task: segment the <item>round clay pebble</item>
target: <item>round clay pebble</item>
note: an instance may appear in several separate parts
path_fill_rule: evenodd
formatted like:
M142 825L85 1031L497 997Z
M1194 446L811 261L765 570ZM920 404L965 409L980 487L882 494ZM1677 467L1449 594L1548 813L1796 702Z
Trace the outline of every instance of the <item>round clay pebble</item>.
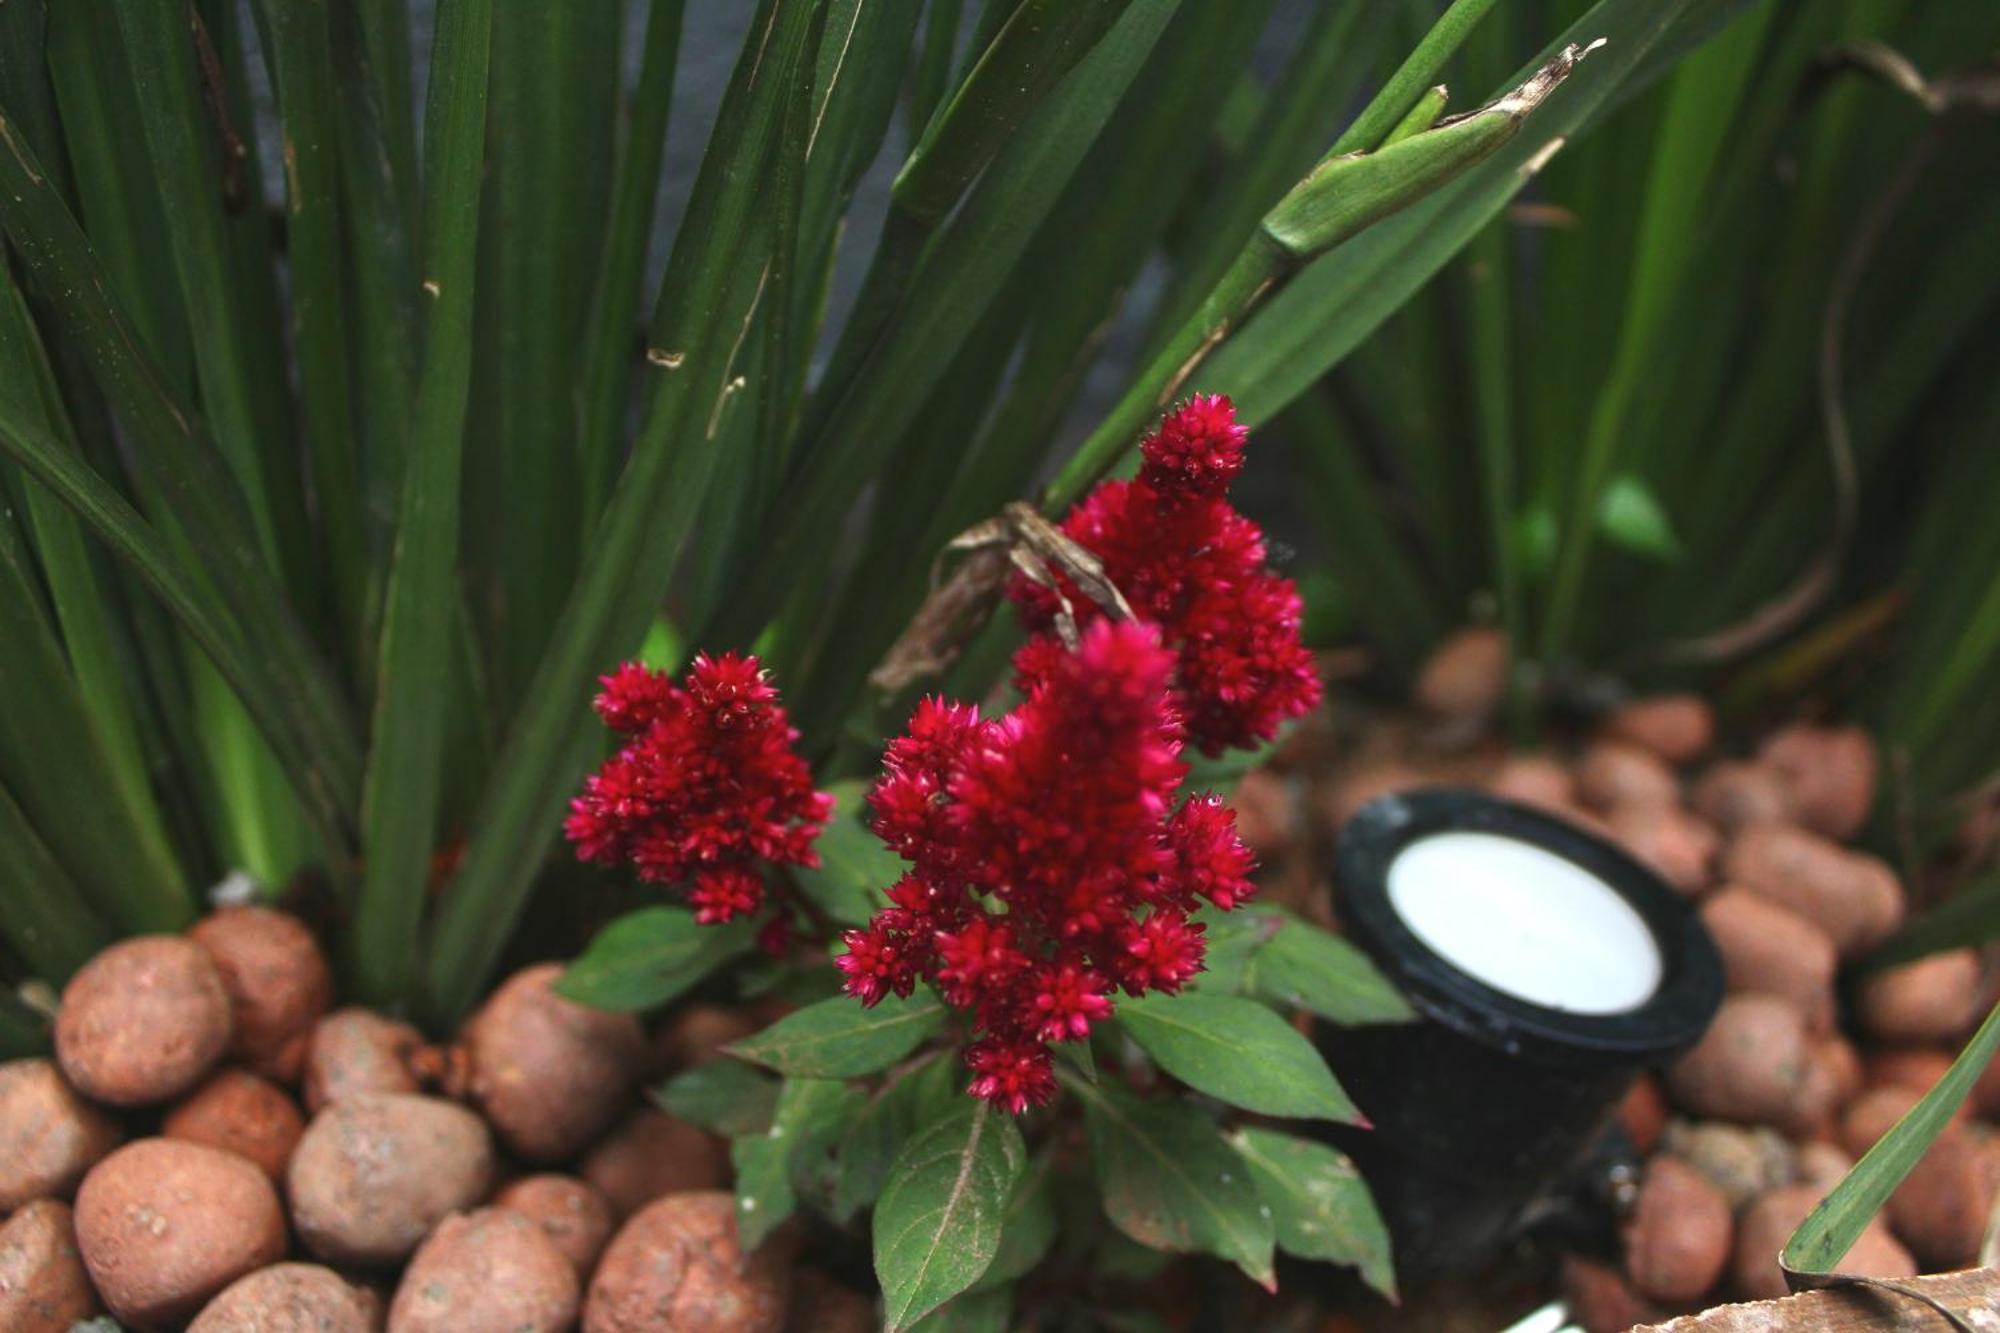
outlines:
M179 936L139 936L110 946L76 973L65 988L54 1030L56 1058L69 1082L88 1098L120 1107L143 1106L167 1100L191 1088L221 1057L231 1041L231 1012L227 994L216 967L201 947Z
M307 1047L303 1091L306 1108L310 1113L349 1096L367 1093L416 1093L420 1086L411 1064L424 1045L422 1035L412 1026L360 1008L346 1008L331 1014L315 1024Z
M752 1017L738 1009L709 1004L693 1004L680 1009L649 1038L649 1067L655 1077L664 1077L723 1057L722 1048L757 1031L759 1026Z
M1381 797L1422 787L1429 781L1425 774L1407 765L1391 760L1379 760L1357 766L1334 783L1322 803L1322 809L1332 828L1338 828L1364 806Z
M99 1308L76 1244L71 1209L59 1201L44 1199L25 1204L0 1225L0 1329L10 1333L68 1333L73 1324L90 1318Z
M2000 1120L2000 1055L1996 1055L1988 1064L1975 1084L1970 1100L1978 1115L1988 1120Z
M1567 768L1547 755L1531 754L1509 756L1487 781L1488 790L1497 797L1562 814L1568 814L1576 804L1575 783Z
M1713 867L1720 839L1707 821L1675 804L1641 804L1618 805L1607 817L1611 835L1625 850L1650 868L1678 892L1693 897L1713 883Z
M1284 780L1267 769L1259 768L1244 774L1227 801L1235 815L1235 827L1241 842L1262 860L1289 848L1297 833L1290 791Z
M1977 1264L1982 1241L1993 1214L1996 1192L2000 1192L2000 1178L1996 1178L1993 1161L1965 1128L1948 1124L1892 1195L1884 1210L1892 1230L1927 1271L1945 1271Z
M189 1327L186 1333L378 1333L381 1327L380 1299L369 1289L352 1285L331 1269L307 1263L287 1262L258 1270L236 1281L211 1301Z
M1927 1047L1881 1049L1871 1052L1865 1061L1863 1076L1867 1087L1887 1086L1904 1087L1927 1091L1943 1077L1953 1062L1953 1054L1948 1051Z
M579 1299L579 1278L571 1263L537 1225L511 1210L490 1208L445 1219L416 1251L390 1305L387 1333L465 1333L469 1330L504 1330L508 1333L561 1333L575 1323Z
M1852 1099L1843 1112L1838 1133L1840 1145L1858 1159L1918 1102L1928 1089L1899 1084L1885 1084L1868 1088ZM1962 1106L1953 1115L1949 1124L1964 1124L1968 1118L1966 1108Z
M1696 1169L1721 1192L1733 1208L1739 1208L1764 1193L1793 1181L1796 1169L1793 1150L1783 1137L1767 1127L1752 1128L1716 1121L1671 1123L1663 1139L1667 1150Z
M1963 948L1931 955L1872 975L1861 985L1857 1008L1863 1026L1880 1040L1905 1042L1950 1041L1962 1035L1979 1014L1982 963L1975 949Z
M1726 761L1709 768L1694 787L1691 800L1695 809L1723 830L1732 834L1755 823L1791 821L1794 813L1789 789L1776 771L1763 764L1740 761Z
M1830 728L1801 725L1781 729L1766 740L1758 755L1787 784L1798 819L1815 831L1843 842L1854 837L1866 823L1875 800L1877 768L1874 744L1859 727Z
M305 1127L304 1117L292 1100L278 1085L245 1070L227 1069L219 1071L176 1106L163 1120L161 1132L164 1137L205 1144L235 1153L253 1162L275 1182L282 1181L286 1165Z
M817 1268L801 1267L793 1273L791 1301L784 1333L877 1333L883 1326L878 1302L835 1280Z
M1777 1259L1780 1252L1823 1195L1821 1190L1811 1185L1793 1185L1771 1191L1754 1202L1739 1219L1733 1270L1736 1293L1746 1300L1775 1300L1790 1294ZM1914 1276L1919 1271L1912 1257L1878 1221L1870 1223L1836 1267L1838 1273L1890 1279Z
M601 1191L585 1181L566 1175L542 1174L522 1178L506 1186L494 1199L494 1207L512 1210L537 1225L575 1269L580 1278L589 1276L616 1226L611 1205Z
M1664 1303L1694 1302L1714 1286L1727 1265L1733 1247L1732 1210L1725 1196L1696 1169L1667 1154L1650 1161L1633 1211L1624 1228L1626 1271L1639 1292Z
M1486 627L1469 627L1450 635L1437 647L1421 669L1412 693L1417 704L1427 712L1450 719L1481 719L1495 711L1506 696L1508 655L1505 638L1498 630Z
M185 1320L234 1279L283 1257L287 1235L277 1193L262 1172L242 1157L203 1145L159 1138L135 1141L111 1154L90 1171L77 1194L76 1225L78 1244L93 1284L110 1311L123 1322L146 1327Z
M1782 824L1760 823L1742 829L1730 843L1722 863L1726 877L1793 910L1826 931L1843 958L1852 957L1884 939L1900 923L1904 909L1903 891L1892 870L1878 858L1849 851L1814 833Z
M486 1124L467 1109L441 1099L405 1094L360 1094L334 1102L312 1120L292 1156L286 1176L294 1223L304 1244L331 1263L369 1266L393 1264L407 1257L440 1220L484 1200L491 1186L495 1160Z
M580 1174L605 1195L618 1218L630 1217L661 1196L722 1188L729 1183L730 1169L727 1149L720 1140L699 1127L656 1110L642 1109L632 1112L582 1159Z
M1732 993L1756 993L1780 996L1799 1008L1815 1031L1830 1031L1835 1009L1834 981L1838 963L1834 942L1812 922L1765 896L1738 886L1725 886L1702 903L1699 912L1723 959L1727 989Z
M1855 1160L1837 1144L1823 1141L1815 1141L1800 1145L1796 1157L1796 1171L1798 1183L1812 1187L1822 1192L1828 1191L1841 1181L1852 1168Z
M1727 996L1700 1042L1669 1069L1669 1087L1676 1102L1697 1114L1749 1124L1772 1124L1783 1120L1807 1075L1810 1052L1805 1020L1796 1007L1777 997L1751 994Z
M1668 1112L1664 1094L1657 1078L1652 1073L1641 1073L1633 1082L1620 1102L1617 1114L1619 1124L1637 1152L1649 1156L1658 1145L1666 1127Z
M1650 1324L1666 1317L1663 1311L1645 1299L1619 1271L1608 1265L1578 1255L1565 1255L1562 1260L1561 1284L1570 1319L1589 1333L1626 1333L1637 1325Z
M789 1292L789 1263L776 1244L767 1243L746 1258L738 1248L734 1197L724 1191L676 1194L657 1200L628 1221L612 1240L589 1287L583 1314L583 1333L648 1333L669 1328L679 1333L777 1333L785 1323Z
M62 1077L53 1062L45 1059L21 1059L0 1064L0 1216L40 1198L69 1198L88 1169L119 1144L123 1136L116 1122L81 1098Z
M298 1078L313 1027L330 1005L334 985L328 962L310 931L293 916L257 905L223 908L193 926L187 934L208 952L220 972L232 1005L235 1033L230 1053L264 1076L288 1083Z
M519 1157L544 1163L571 1157L605 1129L624 1106L645 1052L643 1035L635 1018L586 1007L557 995L552 988L564 969L559 963L534 966L510 977L467 1024L462 1041L470 1060L472 1099L481 1107L500 1137Z
M1778 1123L1780 1129L1795 1140L1804 1141L1837 1136L1839 1114L1859 1085L1860 1067L1858 1055L1842 1037L1831 1035L1812 1042L1805 1076L1795 1094L1789 1111Z
M1606 719L1604 731L1609 735L1644 748L1671 765L1682 766L1700 757L1713 742L1715 727L1713 711L1705 700L1694 694L1681 693L1652 696L1635 700L1617 710Z
M1678 782L1671 769L1653 753L1622 741L1606 740L1591 743L1576 768L1575 781L1579 798L1591 808L1606 812L1625 806L1654 806L1675 804L1678 799Z

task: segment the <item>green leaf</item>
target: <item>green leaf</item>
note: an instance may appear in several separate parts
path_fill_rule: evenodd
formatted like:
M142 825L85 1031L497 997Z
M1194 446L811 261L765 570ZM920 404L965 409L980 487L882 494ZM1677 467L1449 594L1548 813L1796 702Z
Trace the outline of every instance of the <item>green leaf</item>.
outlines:
M953 1112L962 1105L954 1058L942 1055L898 1077L874 1097L841 1145L839 1156L839 1174L833 1200L834 1217L845 1221L876 1200L888 1178L890 1169L898 1154L920 1128Z
M1355 1266L1369 1285L1393 1302L1397 1297L1389 1235L1366 1183L1347 1156L1326 1145L1263 1128L1241 1127L1229 1139L1248 1167L1264 1202L1272 1211L1278 1247L1298 1257Z
M739 921L717 926L698 925L691 913L682 908L661 906L630 913L601 930L581 956L571 963L556 985L559 995L605 1010L629 1012L656 1008L675 999L721 965L749 950L752 933L747 923Z
M1362 1118L1312 1044L1264 1005L1237 997L1195 992L1121 1000L1116 1012L1120 1024L1166 1071L1198 1090L1234 1105L1266 1115L1318 1118L1358 1124Z
M1635 553L1661 560L1678 559L1682 549L1669 518L1651 489L1638 477L1620 474L1607 484L1599 500L1597 515L1599 527L1613 543Z
M759 1133L770 1128L780 1089L779 1080L735 1060L715 1059L686 1070L651 1091L650 1098L669 1114L728 1138Z
M1198 993L1236 995L1244 992L1249 984L1251 962L1282 926L1280 920L1273 914L1252 909L1238 909L1226 913L1204 906L1196 915L1196 920L1205 925L1207 946L1203 970L1190 985Z
M762 1131L734 1139L730 1155L736 1174L736 1211L739 1239L744 1252L750 1251L796 1210L800 1190L859 1112L865 1096L859 1090L833 1080L801 1079L786 1081L779 1092L770 1125Z
M1829 1274L1944 1129L2000 1049L2000 1007L1996 1005L1943 1077L1865 1154L1801 1224L1780 1255L1782 1266L1795 1273Z
M972 1289L975 1293L1003 1286L1035 1269L1053 1246L1058 1227L1052 1188L1054 1160L1053 1149L1044 1149L1017 1180L1002 1218L1000 1245L991 1263Z
M1246 963L1247 988L1256 995L1277 1004L1300 1007L1330 1022L1352 1025L1409 1022L1416 1017L1415 1011L1361 950L1345 940L1286 913L1270 909L1250 909L1278 920L1278 929Z
M799 1010L758 1033L726 1048L730 1053L796 1078L849 1078L876 1072L905 1057L943 1024L944 1008L929 991L920 991L907 999L890 996L871 1009L843 994Z
M1013 1305L1012 1287L1003 1285L995 1288L979 1288L960 1295L909 1326L909 1333L1007 1333Z
M49 1025L47 1019L18 1000L10 993L0 991L0 1060L45 1056L50 1048Z
M1026 1154L1014 1120L988 1102L972 1101L957 1113L932 1125L909 1143L892 1168L890 1180L876 1206L873 1225L876 1270L884 1295L886 1325L890 1330L903 1329L968 1288L987 1270L999 1248L1003 1215Z
M1949 898L1910 921L1861 963L1863 970L1876 971L1950 949L1982 946L2000 937L2000 874L1990 874L1977 881L1960 886Z
M1240 1158L1201 1111L1185 1102L1142 1098L1109 1080L1094 1086L1066 1077L1065 1086L1083 1102L1093 1164L1106 1213L1117 1228L1136 1242L1157 1250L1214 1254L1233 1263L1260 1285L1274 1290L1274 1223Z
M820 861L818 868L799 868L792 871L802 891L832 920L843 925L863 925L886 904L885 891L903 875L906 864L878 838L865 824L867 782L858 778L834 783L828 789L835 799L835 810L814 846Z
M46 847L4 786L0 786L0 865L7 866L7 909L0 913L0 936L30 969L32 974L58 986L114 938Z

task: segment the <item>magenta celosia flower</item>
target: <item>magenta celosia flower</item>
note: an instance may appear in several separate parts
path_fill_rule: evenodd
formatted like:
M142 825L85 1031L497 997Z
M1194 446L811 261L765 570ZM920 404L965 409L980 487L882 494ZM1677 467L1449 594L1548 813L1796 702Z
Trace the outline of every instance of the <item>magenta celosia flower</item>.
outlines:
M648 881L688 884L687 899L704 925L755 915L765 900L759 861L816 866L813 843L832 810L831 796L814 790L808 765L791 749L797 735L755 658L729 654L698 657L681 682L632 662L605 677L595 707L607 726L631 739L587 781L564 826L581 859L606 864L629 863Z
M1149 624L1096 619L1073 653L1052 640L1030 642L1016 662L1027 697L1002 719L986 719L973 707L926 699L885 754L884 775L869 796L877 833L911 865L867 929L847 932L841 966L848 991L869 1006L928 980L946 1003L967 1013L976 1036L965 1052L973 1094L1019 1113L1055 1091L1048 1043L1080 1040L1113 1011L1116 992L1176 991L1202 968L1203 927L1188 917L1204 901L1226 909L1249 896L1251 859L1234 832L1232 811L1211 795L1175 803L1186 768L1179 758L1182 728L1174 707L1176 658Z
M1231 507L1225 493L1242 466L1246 436L1227 397L1198 394L1167 417L1141 445L1143 465L1136 480L1104 482L1072 510L1062 525L1066 534L1094 553L1138 617L1158 626L1176 656L1175 698L1191 743L1208 755L1269 740L1282 722L1310 710L1320 698L1320 682L1299 633L1303 605L1292 582L1270 571L1260 528ZM1060 606L1052 590L1018 577L1009 588L1030 629L1047 635ZM1063 588L1080 624L1105 614L1075 588ZM1031 666L1056 647L1028 656Z

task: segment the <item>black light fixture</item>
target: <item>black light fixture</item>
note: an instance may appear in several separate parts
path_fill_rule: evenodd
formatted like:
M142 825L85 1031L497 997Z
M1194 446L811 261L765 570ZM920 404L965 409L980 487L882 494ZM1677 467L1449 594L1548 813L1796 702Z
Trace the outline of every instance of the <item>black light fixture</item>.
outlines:
M1399 1027L1321 1028L1317 1038L1373 1129L1337 1135L1370 1182L1396 1243L1398 1269L1408 1278L1469 1271L1513 1235L1530 1206L1587 1154L1640 1070L1670 1059L1699 1040L1724 994L1720 958L1691 904L1613 844L1551 814L1460 789L1435 789L1385 796L1360 809L1339 833L1334 904L1343 929L1407 995L1421 1019Z

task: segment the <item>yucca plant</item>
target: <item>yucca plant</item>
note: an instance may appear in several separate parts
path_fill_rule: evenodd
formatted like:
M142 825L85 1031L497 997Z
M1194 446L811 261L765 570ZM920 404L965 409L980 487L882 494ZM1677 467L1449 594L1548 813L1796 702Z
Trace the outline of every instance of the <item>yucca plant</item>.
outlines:
M1734 16L1726 0L1314 5L1274 78L1250 63L1273 6L1149 0L761 0L753 12L656 282L647 277L684 17L681 3L544 5L442 0L425 48L402 1L16 0L0 13L0 219L12 256L0 319L0 681L0 841L11 883L0 925L9 979L58 981L115 933L176 929L228 872L273 895L302 877L325 887L356 996L448 1026L478 999L513 937L600 738L588 707L595 677L632 655L669 669L694 650L754 649L788 696L806 755L841 805L801 889L832 925L866 922L898 872L852 812L914 692L869 681L926 602L933 556L982 519L1063 512L1120 465L1166 406L1193 389L1227 388L1259 419L1323 422L1318 383L1495 219L1577 137ZM807 1195L843 1221L873 1202L891 1320L910 1323L977 1284L988 1309L1049 1244L1051 1171L1010 1119L956 1096L954 1065L920 1051L944 1014L921 994L865 1012L844 998L808 1006L742 1049L786 1081L728 1063L663 1092L683 1115L737 1135L745 1233L762 1232ZM1136 1096L1082 1058L1061 1077L1083 1109L1107 1212L1142 1247L1213 1252L1268 1280L1274 1244L1388 1279L1378 1226L1332 1150L1262 1127L1222 1135L1211 1103ZM1206 989L1129 1008L1115 1053L1229 1103L1276 1115L1344 1115L1333 1075L1273 1009L1302 1007L1336 1022L1393 1019L1399 1006L1352 949L1279 913L1215 926ZM744 934L658 905L609 927L570 975L568 992L606 1006L656 1008L748 952ZM825 962L805 969L731 968L732 984L812 1000L838 980ZM974 641L946 682L961 697L985 694L1008 646L1004 624ZM1479 324L1503 396L1528 370L1502 307ZM1351 598L1409 619L1434 611L1393 571ZM887 153L896 169L879 227L855 216L863 173ZM1440 503L1465 498L1477 468L1432 447ZM1451 117L1439 78L1459 58L1487 100ZM834 273L854 246L864 275L849 310L830 315ZM1085 379L1102 371L1120 390L1071 433ZM10 1047L34 1041L32 1009L8 1003L0 1027ZM1150 308L1127 296L1148 265L1169 275ZM1114 324L1137 334L1136 358L1103 355ZM1314 452L1344 489L1340 443ZM1695 207L1664 183L1658 208Z

